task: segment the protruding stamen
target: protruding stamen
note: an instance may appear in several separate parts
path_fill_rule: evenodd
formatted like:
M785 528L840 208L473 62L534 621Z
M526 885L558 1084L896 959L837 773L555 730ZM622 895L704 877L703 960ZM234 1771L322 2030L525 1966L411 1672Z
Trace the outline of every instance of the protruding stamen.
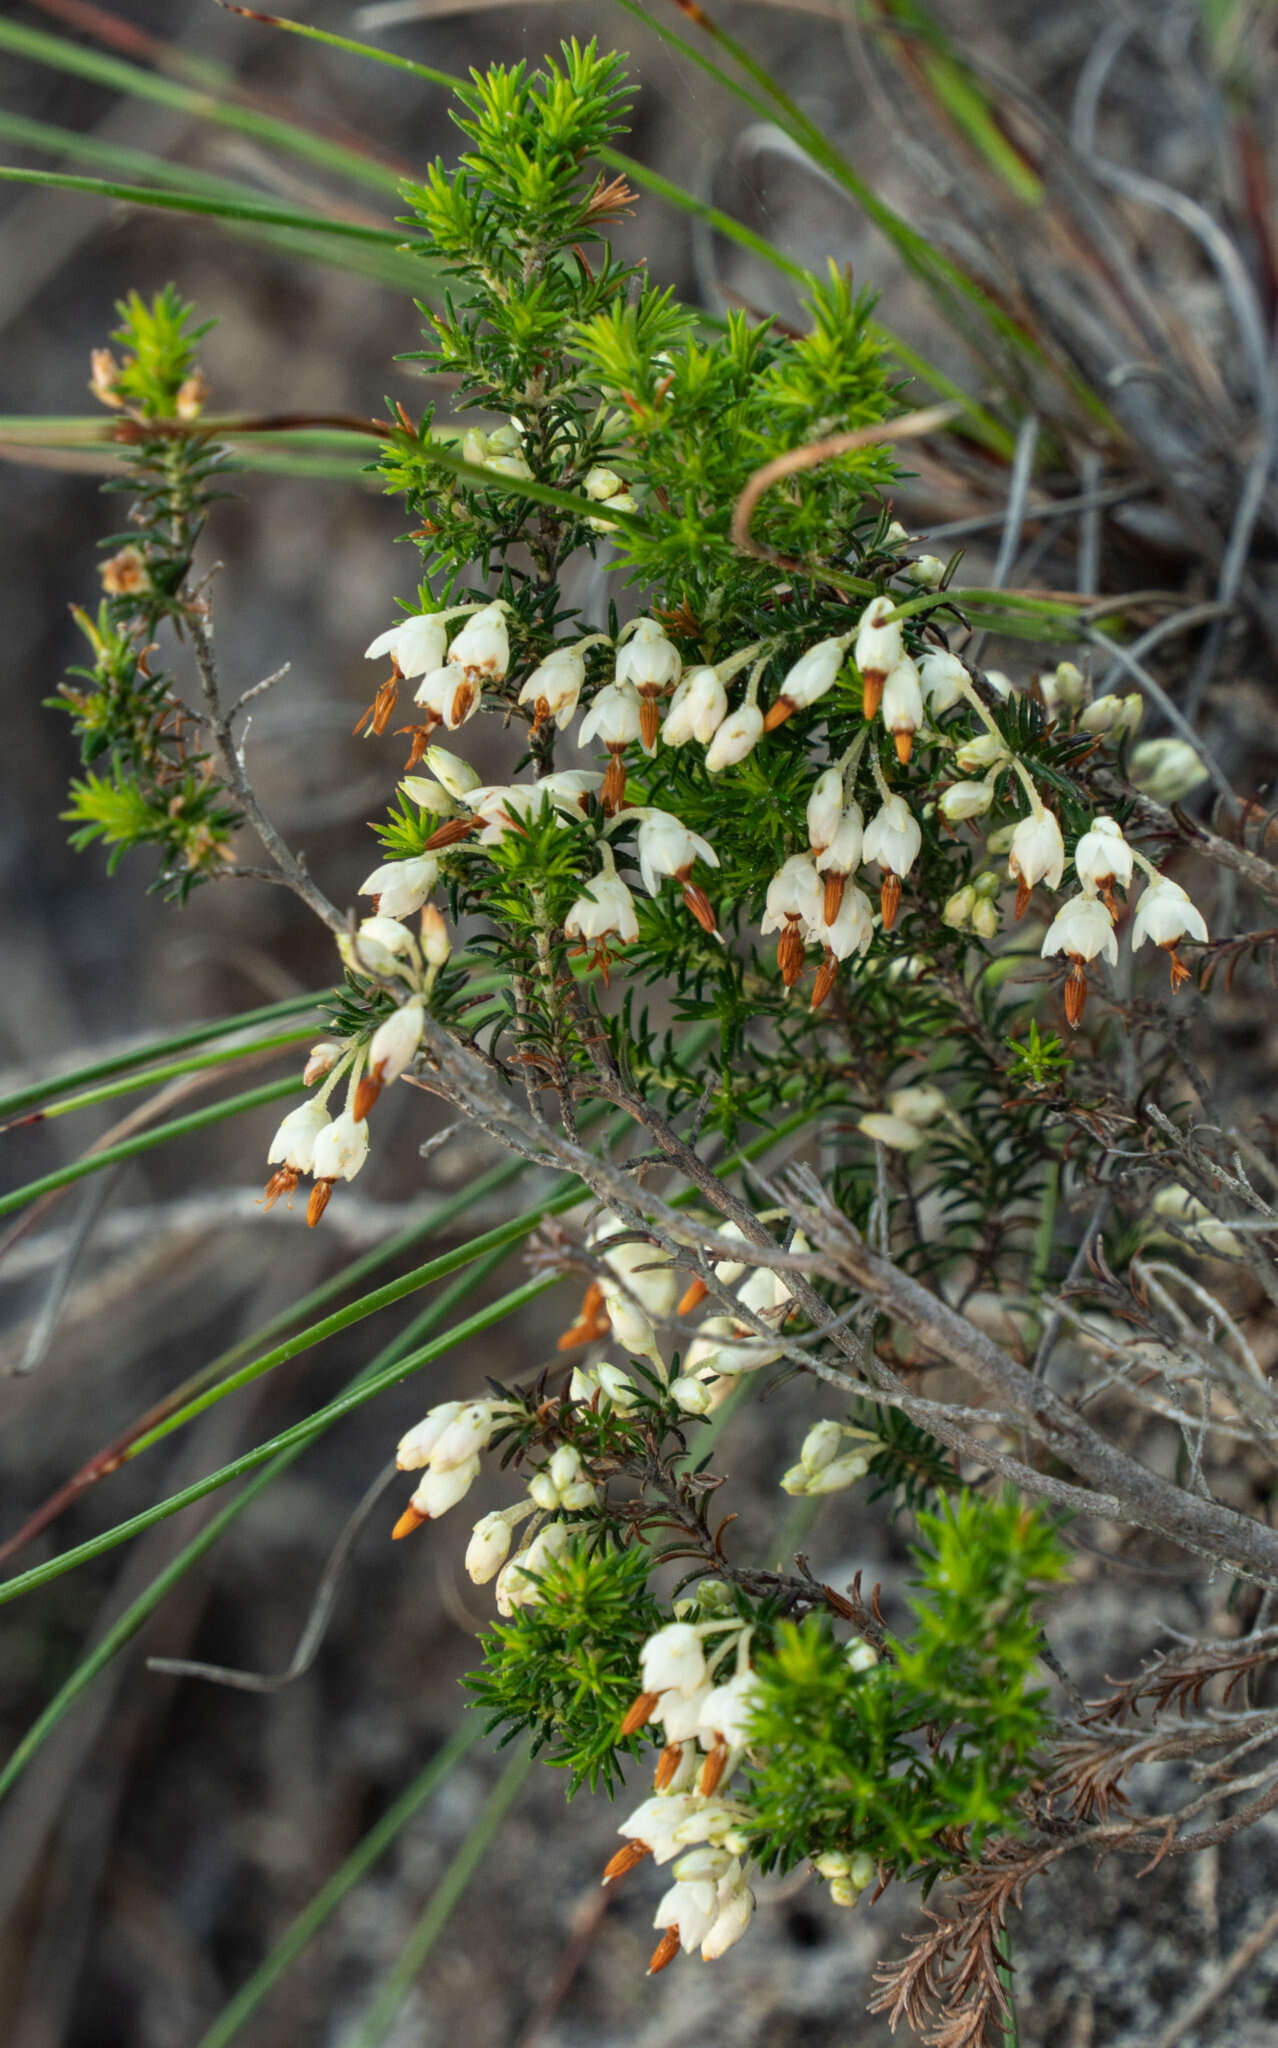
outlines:
M1082 961L1074 957L1065 982L1064 1001L1067 1020L1072 1028L1078 1029L1081 1023L1088 991L1088 984Z
M1032 886L1022 877L1018 881L1014 910L1015 921L1019 922L1025 914L1028 908L1032 893Z
M642 1691L635 1698L622 1721L619 1732L621 1738L634 1734L647 1723L659 1702L660 1694L655 1692Z
M411 1534L429 1520L429 1516L410 1503L398 1518L391 1532L392 1540L399 1540Z
M660 705L655 695L641 691L640 696L640 735L645 751L650 753L655 749L660 725Z
M692 1313L707 1295L708 1291L707 1284L700 1276L696 1276L690 1283L676 1306L676 1316L682 1318Z
M827 950L814 982L811 997L811 1008L815 1010L820 1008L828 997L837 979L838 963L832 951Z
M362 1122L379 1098L384 1086L383 1076L385 1071L386 1061L382 1060L361 1079L356 1089L351 1113L354 1123Z
M727 1748L721 1739L716 1739L714 1746L707 1754L702 1766L698 1782L698 1791L705 1798L713 1794L722 1779L727 1761Z
M717 936L717 927L714 910L704 891L697 885L683 878L681 884L684 903L696 920L711 937Z
M763 728L764 732L771 732L792 716L797 706L789 699L783 695L775 700L764 715Z
M798 918L788 917L778 939L777 954L778 969L786 989L793 987L803 973L805 962L805 947Z
M682 1742L671 1742L663 1750L654 1775L654 1790L659 1793L665 1790L675 1777L682 1761L684 1746Z
M318 1224L328 1204L335 1182L330 1178L315 1179L308 1199L307 1212L307 1226L313 1228Z
M828 925L833 924L838 916L841 907L847 879L846 874L833 870L828 870L824 879L823 920Z
M901 730L893 733L894 743L898 760L902 765L908 764L912 754L913 735L911 731Z
M475 830L482 821L473 815L469 818L449 820L435 830L424 844L423 852L436 851L465 839Z
M630 1840L613 1856L605 1867L601 1881L605 1885L615 1881L625 1875L651 1853L649 1845L637 1839Z
M894 927L900 904L902 889L901 877L893 873L887 873L882 879L880 897L882 923L884 930L889 931Z
M876 715L880 706L887 672L879 670L862 670L863 688L863 715L868 720Z
M626 774L626 767L621 749L615 748L610 750L610 758L600 796L601 807L609 816L621 808L624 801Z
M678 1926L672 1926L666 1931L652 1956L647 1974L652 1975L658 1973L669 1965L679 1954L681 1944Z

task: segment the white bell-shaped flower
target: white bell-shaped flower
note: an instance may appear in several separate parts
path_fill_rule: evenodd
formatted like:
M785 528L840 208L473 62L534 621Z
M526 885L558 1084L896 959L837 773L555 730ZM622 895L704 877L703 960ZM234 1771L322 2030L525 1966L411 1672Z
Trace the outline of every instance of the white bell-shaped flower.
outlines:
M740 762L752 752L765 728L764 716L755 701L747 700L720 723L706 752L705 764L709 772L717 773Z
M1115 882L1126 889L1132 880L1134 857L1120 826L1112 817L1102 815L1095 818L1090 828L1078 841L1074 856L1075 871L1086 894L1102 893L1110 899Z
M946 787L938 800L937 808L947 822L957 823L988 812L994 800L994 789L988 782L961 781Z
M615 680L618 685L629 685L636 689L664 689L678 682L682 667L681 657L659 622L651 618L639 618L617 654L615 668Z
M693 739L704 746L709 744L728 712L728 694L715 668L707 665L699 665L687 671L675 689L661 727L661 737L665 744L678 747Z
M865 829L863 840L863 858L877 862L882 872L880 895L881 918L885 930L891 930L895 922L901 894L901 879L908 874L921 848L922 840L921 829L904 799L898 795L889 795Z
M938 719L955 705L971 694L972 687L970 675L959 658L945 649L927 648L919 658L918 672L927 708L933 719Z
M854 659L863 682L863 712L867 719L872 718L878 710L887 676L905 652L900 622L891 620L890 615L895 608L894 599L882 594L867 605L858 624L853 651Z
M375 896L377 914L392 919L404 919L422 907L436 884L439 873L439 858L430 854L423 854L412 858L388 862L375 869L359 887L358 893Z
M311 1173L316 1141L330 1122L329 1111L319 1101L309 1100L284 1116L273 1137L267 1155L268 1164L282 1166L296 1174Z
M507 1559L513 1539L513 1524L507 1512L495 1511L483 1517L475 1524L465 1555L464 1568L473 1583L487 1584L499 1571Z
M763 729L772 730L795 712L820 700L833 686L843 664L847 642L844 638L827 638L803 653L784 675L777 697L767 713Z
M1097 957L1105 957L1112 965L1117 963L1117 941L1110 912L1101 898L1081 894L1068 900L1056 915L1042 942L1041 953L1044 958L1063 953L1072 961L1065 985L1065 1006L1067 1020L1074 1029L1081 1023L1087 992L1086 963Z
M476 1457L467 1462L440 1470L431 1463L411 1498L411 1506L426 1519L437 1520L463 1499L480 1473L480 1459Z
M478 710L480 701L480 685L475 675L451 661L426 674L414 694L414 702L428 710L435 722L443 723L449 731L458 729Z
M620 822L632 817L639 819L636 847L644 887L652 897L658 894L662 878L669 877L685 882L696 859L702 859L713 868L719 865L717 854L704 838L688 829L674 814L651 807L624 812Z
M749 1738L750 1727L761 1697L760 1683L753 1670L746 1668L725 1683L714 1687L703 1702L700 1715L700 1731L704 1737L720 1739L730 1750L744 1747Z
M640 1657L643 1691L660 1694L671 1688L684 1693L692 1693L703 1687L706 1680L705 1662L700 1631L689 1622L674 1622L663 1627L648 1637L641 1648Z
M447 643L447 627L442 619L432 614L417 614L408 616L374 639L365 650L365 659L376 659L389 654L404 679L418 676L443 665Z
M465 671L471 679L484 678L500 681L505 677L509 666L510 652L504 605L493 603L482 608L470 617L454 639L448 651L448 661Z
M764 935L783 928L788 921L798 920L807 925L815 925L822 915L823 887L814 862L808 854L790 856L769 883L761 929Z
M842 770L833 766L819 776L810 793L806 808L806 820L810 850L818 859L833 843L844 816Z
M698 1948L711 1931L719 1911L718 1888L713 1880L691 1879L678 1881L663 1895L654 1915L653 1926L675 1936L685 1954Z
M1015 913L1018 920L1025 914L1033 888L1041 881L1054 890L1059 888L1064 869L1065 851L1059 824L1053 813L1041 807L1019 822L1013 833L1009 856L1009 875L1018 882Z
M904 764L910 761L914 734L922 723L924 714L922 690L918 669L911 657L904 652L889 671L885 680L880 708L884 724L893 737L898 759Z
M677 1272L673 1263L659 1248L634 1237L618 1237L627 1228L610 1214L591 1234L590 1243L603 1257L608 1266L634 1293L649 1315L660 1319L671 1315L679 1291Z
M1184 939L1207 941L1208 930L1205 920L1182 887L1164 876L1156 875L1148 883L1139 900L1133 924L1131 942L1134 951L1148 940L1167 951L1173 992L1189 977L1189 970L1177 956L1177 944Z
M701 1943L700 1952L703 1962L717 1960L739 1941L747 1931L755 1908L754 1894L739 1874L736 1878L721 1880L718 1895L718 1908L713 1925Z
M585 658L575 647L564 647L553 650L528 676L519 693L518 703L533 707L535 724L540 725L552 719L561 731L567 727L575 713L585 678Z
M564 919L564 930L568 937L578 939L600 959L609 938L628 945L639 937L637 916L632 893L614 870L605 869L586 884L582 894L574 901Z
M367 1121L357 1121L348 1110L327 1124L319 1133L315 1141L311 1170L316 1180L352 1180L362 1168L369 1151L369 1134Z

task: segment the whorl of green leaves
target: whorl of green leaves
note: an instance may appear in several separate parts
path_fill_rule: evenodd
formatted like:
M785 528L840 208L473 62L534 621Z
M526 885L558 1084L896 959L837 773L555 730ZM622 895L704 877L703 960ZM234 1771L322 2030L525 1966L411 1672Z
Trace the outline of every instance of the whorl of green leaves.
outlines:
M814 1616L778 1625L772 1648L754 1659L763 1695L752 1725L758 1761L734 1792L751 1814L755 1854L766 1869L828 1852L868 1852L888 1871L935 1877L964 1851L973 1852L991 1831L1016 1827L1016 1802L1029 1780L1032 1752L1048 1728L1043 1693L1029 1684L1041 1644L1032 1608L1034 1588L1063 1575L1064 1552L1046 1520L1009 1496L996 1504L966 1493L917 1519L925 1542L915 1550L921 1593L912 1602L917 1622L909 1636L889 1639L886 1655L871 1670L855 1671L827 1620Z

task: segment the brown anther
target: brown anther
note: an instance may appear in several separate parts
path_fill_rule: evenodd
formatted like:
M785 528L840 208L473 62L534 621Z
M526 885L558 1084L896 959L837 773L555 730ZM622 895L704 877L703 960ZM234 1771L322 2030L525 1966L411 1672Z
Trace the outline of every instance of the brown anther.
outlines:
M697 885L680 876L683 900L687 908L705 931L712 937L718 936L714 910L704 891Z
M777 966L784 985L788 989L793 987L803 973L806 951L799 920L796 916L788 916L779 936L777 948Z
M1079 1029L1083 1015L1088 988L1083 962L1075 956L1071 956L1072 963L1065 981L1064 1002L1067 1021L1073 1029Z
M579 1345L599 1340L609 1332L611 1325L604 1301L603 1290L598 1281L592 1281L586 1290L575 1324L558 1339L557 1348L562 1351L575 1348Z
M640 691L640 737L645 750L650 753L655 749L660 725L660 708L656 696L647 692Z
M287 1196L291 1208L291 1199L299 1181L298 1169L284 1165L273 1174L266 1185L261 1205L268 1213L282 1196Z
M868 720L875 716L880 706L886 677L886 671L862 669L863 693L863 715Z
M722 1778L726 1767L728 1751L721 1738L716 1737L714 1745L705 1757L698 1779L698 1790L701 1796L708 1797L714 1793Z
M328 1204L335 1182L330 1178L315 1179L308 1199L307 1210L307 1224L311 1229L318 1224Z
M1181 985L1191 978L1191 971L1179 957L1175 942L1164 946L1168 956L1171 990L1175 994Z
M534 706L534 716L532 726L532 732L536 735L549 720L551 715L549 701L546 696L542 695L536 698Z
M455 689L452 702L450 724L452 729L459 727L465 720L475 699L476 692L475 685L468 672L465 679Z
M371 704L352 730L354 737L367 727L367 736L384 734L397 703L400 680L400 673L397 664L393 664L392 676L379 687Z
M654 1776L654 1790L658 1793L664 1791L676 1775L682 1760L684 1746L682 1742L670 1742L662 1751Z
M423 757L428 747L438 719L427 723L410 725L396 729L396 736L411 735L409 752L402 773L409 774Z
M775 700L764 715L763 730L769 733L791 717L797 708L791 700L782 695Z
M466 838L484 822L475 815L467 818L450 820L436 829L424 843L423 852L436 851L456 843Z
M392 1540L399 1540L411 1534L429 1520L429 1516L411 1504L399 1516L391 1532Z
M612 815L621 808L624 800L626 777L626 766L621 750L614 747L610 752L610 758L600 795L601 808L608 815Z
M810 1002L813 1010L819 1009L828 997L837 979L838 964L832 951L827 950L825 956L814 981Z
M893 738L898 761L903 765L908 764L911 758L913 739L913 731L905 730L898 730L893 732Z
M708 1294L707 1283L698 1275L689 1284L676 1307L676 1316L682 1318L692 1313Z
M658 1973L669 1965L679 1954L681 1944L678 1926L673 1926L666 1931L651 1958L647 1974L652 1975Z
M839 914L847 879L846 875L836 870L828 870L825 876L823 910L823 920L828 925L833 923Z
M894 926L899 908L902 890L902 884L900 876L890 872L884 875L881 883L880 898L882 924L885 931L890 931Z
M600 1883L607 1885L625 1875L651 1853L649 1845L634 1838L615 1854L605 1867Z
M357 1087L352 1108L352 1120L357 1123L364 1120L379 1098L384 1086L383 1077L386 1063L384 1059L362 1077Z
M1014 919L1018 922L1022 919L1028 908L1032 893L1032 887L1022 875L1018 879L1014 910Z
M618 1733L621 1738L634 1734L646 1724L659 1703L660 1693L642 1690L635 1698L623 1719Z

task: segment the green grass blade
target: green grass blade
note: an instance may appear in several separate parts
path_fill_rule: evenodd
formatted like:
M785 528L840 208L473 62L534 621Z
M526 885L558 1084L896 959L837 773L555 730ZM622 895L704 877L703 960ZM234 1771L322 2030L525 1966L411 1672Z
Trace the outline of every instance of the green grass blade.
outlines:
M89 1154L0 1198L0 1216L15 1212L44 1195L177 1139L203 1130L228 1119L300 1091L301 1083L296 1075L261 1086L193 1112Z
M580 1183L573 1181L542 1202L460 1246L442 1254L308 1327L191 1399L134 1442L127 1456L136 1457L213 1405L309 1349L493 1251L512 1249L542 1222L575 1206L582 1198Z
M336 1421L474 1336L479 1335L558 1284L554 1275L527 1282L364 1382L342 1393L300 1422L138 1514L38 1567L0 1582L1 1605L114 1548L241 1476L253 1472L282 1452L310 1443Z
M298 1959L346 1897L391 1846L420 1809L482 1737L482 1722L473 1717L466 1719L416 1779L401 1794L297 1916L261 1964L197 2043L195 2048L226 2048L284 1973Z
M0 1799L10 1790L28 1761L83 1692L161 1605L168 1592L214 1545L233 1520L297 1459L305 1445L300 1443L281 1452L198 1533L131 1604L89 1654L74 1669L0 1770ZM496 1268L502 1255L494 1255L437 1297L350 1382L347 1393L389 1368L424 1337L465 1294Z
M212 92L188 86L119 58L53 34L11 23L0 22L0 50L86 79L104 87L236 130L259 142L378 190L397 191L401 173L376 159L255 108L234 104Z
M39 1120L46 1121L194 1072L200 1072L271 1050L295 1046L313 1039L314 1026L307 1026L227 1048L206 1051L100 1085L79 1094L66 1097L42 1112Z
M197 1044L208 1042L238 1031L317 1009L330 993L326 990L295 996L223 1019L200 1023L50 1079L28 1084L0 1098L0 1117L7 1117L33 1106Z
M202 196L193 192L177 192L66 173L0 166L0 180L84 193L170 211L186 213L227 221L286 227L386 248L403 249L405 237L400 233L355 222L332 219L292 209Z
M386 2039L405 2000L445 1926L533 1767L533 1758L527 1753L512 1758L469 1832L457 1850L396 1963L379 1990L353 2043L353 2048L378 2048Z

